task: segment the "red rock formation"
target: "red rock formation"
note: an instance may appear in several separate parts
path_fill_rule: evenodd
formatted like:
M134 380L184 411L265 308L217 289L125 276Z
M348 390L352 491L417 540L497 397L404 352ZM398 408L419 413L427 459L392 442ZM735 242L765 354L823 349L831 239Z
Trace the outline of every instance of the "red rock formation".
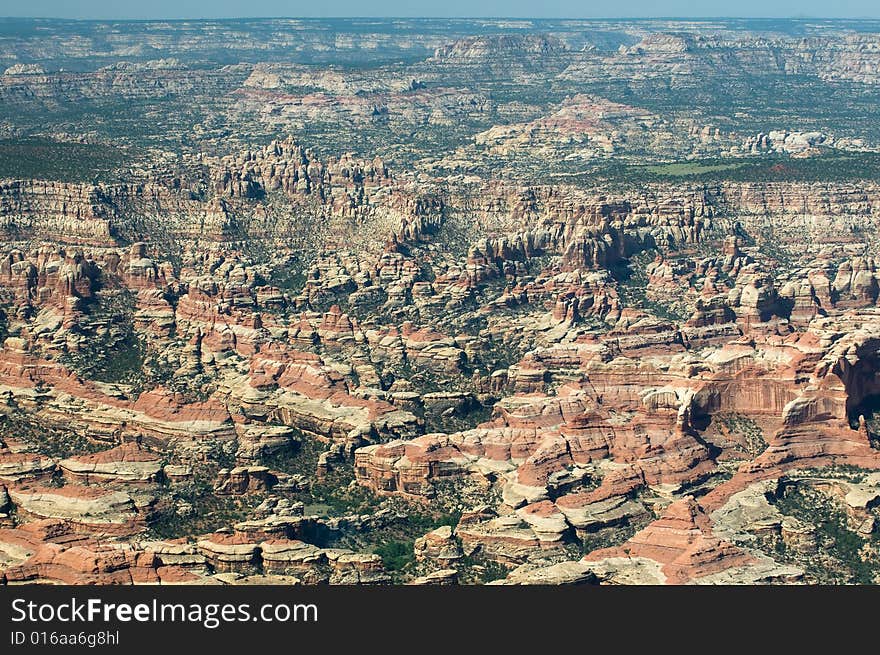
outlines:
M622 546L594 551L585 557L586 561L597 561L609 558L643 558L658 563L667 583L680 584L697 580L702 577L737 567L745 567L756 562L753 558L737 547L713 536L710 520L695 501L688 496L669 506L660 518L635 535Z
M122 548L75 535L66 523L48 520L29 523L13 530L0 530L0 550L15 561L2 574L3 583L49 583L75 585L90 584L147 584L196 582L200 578L176 566L163 566L151 552L140 552L126 548Z
M72 481L87 484L124 483L129 484L158 482L162 468L162 457L144 449L136 443L126 443L111 449L88 455L75 456L62 460L59 464L64 476Z

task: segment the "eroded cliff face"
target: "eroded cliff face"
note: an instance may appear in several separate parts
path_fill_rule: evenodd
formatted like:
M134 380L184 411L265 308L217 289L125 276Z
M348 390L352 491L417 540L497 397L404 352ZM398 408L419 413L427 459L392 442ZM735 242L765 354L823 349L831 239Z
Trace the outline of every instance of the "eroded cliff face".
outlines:
M830 44L820 38L756 38L746 35L697 35L654 32L646 35L636 44L621 47L615 53L590 53L583 61L572 64L563 74L570 77L594 78L603 75L632 80L670 77L678 86L692 86L721 68L728 78L754 74L807 75L826 80L851 80L869 84L877 83L877 37L873 34L850 34Z
M186 165L184 174L138 183L92 185L34 180L7 180L0 187L0 225L9 240L41 239L64 243L112 247L135 240L151 240L166 248L181 247L200 240L229 242L246 239L298 240L317 249L321 244L316 240L333 230L325 224L341 218L337 228L380 222L380 229L390 222L394 232L413 237L443 208L438 198L422 196L401 184L395 187L383 162L378 158L368 163L348 157L326 162L318 160L313 153L289 140L273 142L261 151L248 151L222 158L203 157Z
M416 546L418 582L454 581L464 556L504 570L507 582L790 582L814 575L802 562L810 532L792 518L791 498L819 492L870 535L879 464L874 406L880 393L880 283L870 245L876 237L876 185L788 183L642 186L636 191L421 177L393 172L380 159L324 158L288 139L224 157L204 156L178 176L116 186L9 180L0 184L0 214L6 240L0 260L2 439L0 454L3 572L6 582L184 582L216 575L286 581L381 583L391 577L357 535L394 533L409 512L446 513L454 525L420 533ZM201 518L210 490L220 516L222 524ZM107 550L106 539L126 544L126 551ZM343 515L330 515L328 498Z

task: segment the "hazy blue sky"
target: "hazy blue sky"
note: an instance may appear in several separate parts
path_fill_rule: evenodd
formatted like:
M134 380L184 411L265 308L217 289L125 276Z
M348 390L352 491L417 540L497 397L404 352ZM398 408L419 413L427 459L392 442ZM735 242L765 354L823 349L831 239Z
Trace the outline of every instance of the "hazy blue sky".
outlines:
M124 18L195 18L288 16L293 17L385 16L478 17L581 17L586 18L617 17L721 17L865 17L880 18L880 0L870 0L698 0L579 0L434 0L430 2L416 2L403 0L141 0L0 0L0 16L18 16L115 19Z

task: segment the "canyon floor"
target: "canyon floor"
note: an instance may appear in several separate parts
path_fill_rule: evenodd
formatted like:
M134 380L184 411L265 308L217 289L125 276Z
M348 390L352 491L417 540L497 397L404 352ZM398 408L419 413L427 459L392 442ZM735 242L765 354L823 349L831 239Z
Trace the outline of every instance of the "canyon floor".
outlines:
M298 20L112 22L0 19L0 420L0 584L871 584L880 581L880 162L880 21L704 21Z

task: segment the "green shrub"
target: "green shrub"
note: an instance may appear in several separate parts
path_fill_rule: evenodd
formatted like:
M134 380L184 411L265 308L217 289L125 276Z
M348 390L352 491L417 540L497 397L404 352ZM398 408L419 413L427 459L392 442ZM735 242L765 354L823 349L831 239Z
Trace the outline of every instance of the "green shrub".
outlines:
M373 549L373 553L380 556L386 569L390 571L400 571L414 561L414 541L390 541L378 545Z

